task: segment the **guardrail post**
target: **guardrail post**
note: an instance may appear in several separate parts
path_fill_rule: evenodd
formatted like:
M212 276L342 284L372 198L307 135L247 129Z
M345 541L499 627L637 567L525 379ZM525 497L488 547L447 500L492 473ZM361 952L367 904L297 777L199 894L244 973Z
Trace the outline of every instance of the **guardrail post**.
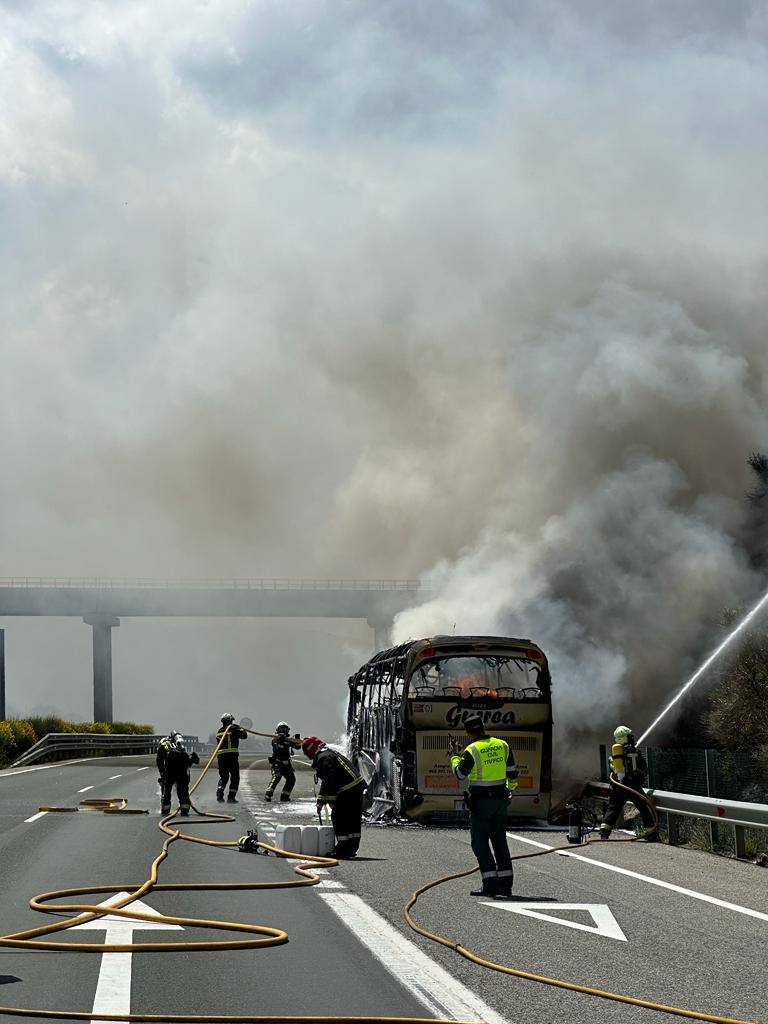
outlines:
M667 812L665 816L667 823L668 841L669 845L679 845L680 841L679 824L676 816L671 813Z
M707 797L712 797L716 795L715 762L714 751L710 749L704 750L705 760L706 792ZM711 850L715 850L715 824L711 819L708 823L708 829Z
M733 825L734 835L734 844L736 856L739 858L747 858L746 843L746 835L744 827L739 825Z

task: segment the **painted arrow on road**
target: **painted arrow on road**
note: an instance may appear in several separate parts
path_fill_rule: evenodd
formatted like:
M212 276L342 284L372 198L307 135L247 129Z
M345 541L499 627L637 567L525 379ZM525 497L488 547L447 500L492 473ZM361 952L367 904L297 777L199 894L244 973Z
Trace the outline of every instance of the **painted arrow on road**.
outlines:
M131 1007L131 988L132 952L104 952L102 958L93 1009L92 1024L107 1024L99 1019L99 1014L129 1014ZM132 943L134 930L183 930L180 926L161 922L135 921L113 915L106 915L75 926L71 930L85 929L106 931L105 944L123 944ZM140 900L135 900L128 909L155 917L161 916L158 912ZM99 906L111 906L128 896L128 892L121 892L102 902Z
M588 904L524 902L512 903L497 901L482 901L485 905L523 915L553 924L561 925L592 934L611 938L621 941L627 941L626 937L609 907L604 904ZM590 925L551 915L558 910L569 911L583 911L589 913L594 923Z

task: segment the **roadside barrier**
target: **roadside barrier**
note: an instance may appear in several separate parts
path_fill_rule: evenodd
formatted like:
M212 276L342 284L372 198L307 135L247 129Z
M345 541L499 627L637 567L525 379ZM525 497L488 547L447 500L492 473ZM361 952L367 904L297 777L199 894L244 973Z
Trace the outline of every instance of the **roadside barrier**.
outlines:
M61 889L37 895L28 902L31 909L50 914L73 914L50 925L0 936L0 947L75 953L140 952L187 952L262 948L286 943L289 935L282 929L267 925L145 914L128 909L131 903L153 891L246 891L313 886L321 880L311 867L339 865L335 858L297 854L258 840L257 847L286 859L301 862L293 869L300 879L274 882L202 883L160 883L159 868L168 857L171 846L180 840L217 848L239 850L239 840L216 840L194 835L171 825L178 812L174 812L160 819L159 827L166 837L159 853L152 862L148 879L138 885L110 885ZM479 966L519 978L620 1003L715 1024L751 1024L755 1022L711 1014L650 1001L542 975L487 960L456 941L420 926L410 913L421 895L437 886L476 873L477 867L436 878L413 892L404 906L405 921L414 932L455 952ZM118 944L51 941L42 938L106 915L114 915L128 919L245 934L249 937L235 940L130 943ZM432 1018L343 1015L268 1015L106 1014L99 1012L99 1020L184 1024L364 1024L477 1024L469 1021L451 1021ZM0 1015L44 1019L93 1020L93 1011L50 1010L0 1006ZM128 895L108 906L53 902L66 898L120 892L131 889ZM185 824L202 825L236 821L233 815L200 811L192 805L198 817ZM552 854L573 847L565 846L514 856L515 861ZM227 730L189 792L194 793L210 768ZM127 808L112 806L93 809L118 812ZM637 837L607 840L611 842L635 842ZM88 803L117 804L119 800L89 801Z

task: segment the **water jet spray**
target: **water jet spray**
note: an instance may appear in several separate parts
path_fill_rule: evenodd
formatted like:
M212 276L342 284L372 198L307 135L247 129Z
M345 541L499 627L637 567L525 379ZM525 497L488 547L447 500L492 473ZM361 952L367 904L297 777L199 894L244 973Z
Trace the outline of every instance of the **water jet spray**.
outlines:
M768 591L752 609L751 609L731 632L702 664L650 725L636 741L639 747L668 713L697 682L720 655L745 628L754 617L758 615L763 608L768 602Z

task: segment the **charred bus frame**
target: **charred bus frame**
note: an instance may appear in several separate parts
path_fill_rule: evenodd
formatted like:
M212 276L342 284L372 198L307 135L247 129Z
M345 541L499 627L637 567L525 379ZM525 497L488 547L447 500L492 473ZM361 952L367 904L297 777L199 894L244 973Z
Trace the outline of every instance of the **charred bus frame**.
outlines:
M378 653L350 677L347 725L351 754L369 781L370 801L410 818L453 818L463 814L462 792L450 769L447 747L450 735L465 741L463 723L470 712L481 712L490 732L509 741L521 769L518 789L510 805L510 817L548 818L551 797L552 727L551 682L547 660L542 650L529 639L473 636L440 636L412 641ZM513 679L527 685L500 685Z

